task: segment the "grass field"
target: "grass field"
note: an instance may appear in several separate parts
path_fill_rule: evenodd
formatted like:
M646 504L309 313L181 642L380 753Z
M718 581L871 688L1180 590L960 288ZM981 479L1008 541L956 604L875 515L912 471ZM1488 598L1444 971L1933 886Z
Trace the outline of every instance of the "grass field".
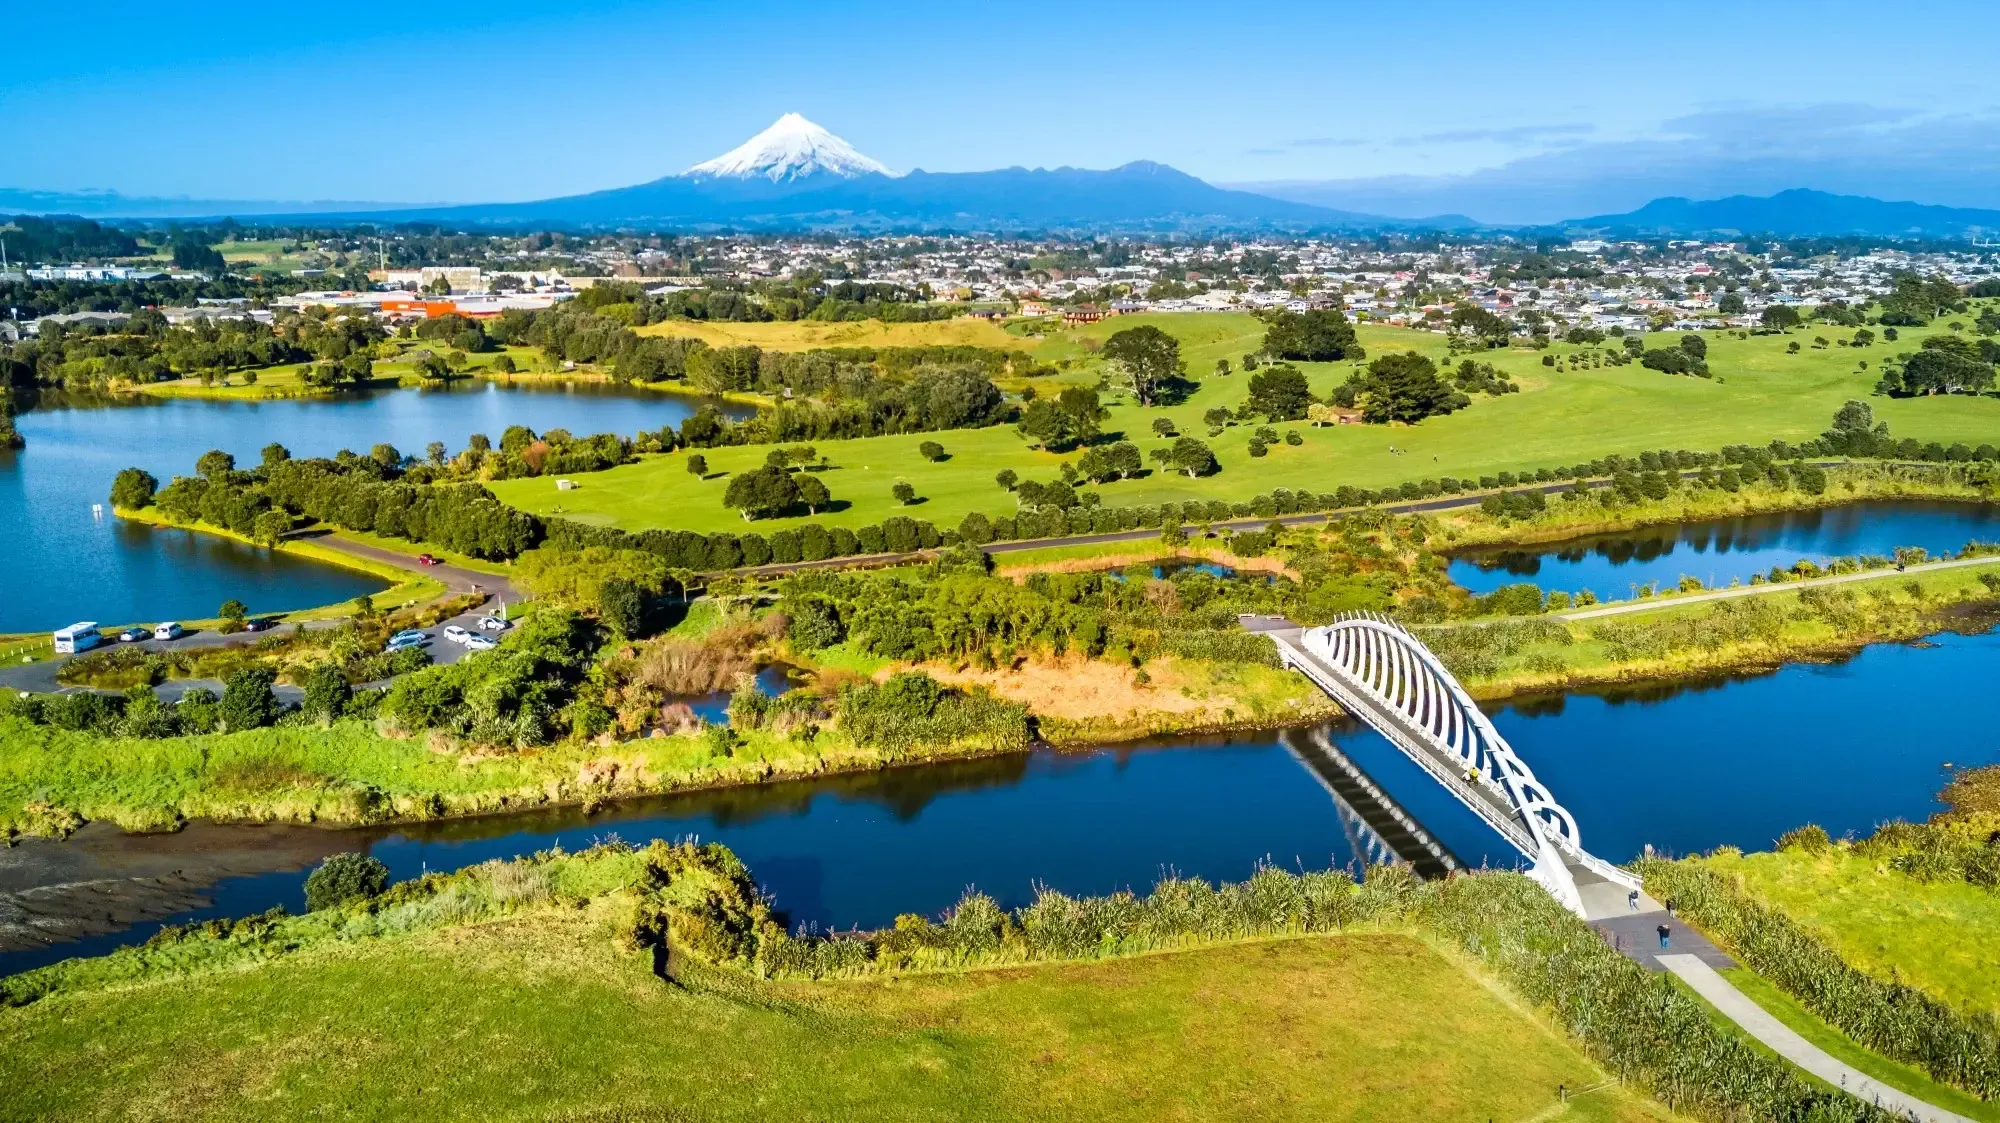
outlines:
M966 345L1000 349L1026 350L1035 346L1033 341L1010 333L990 321L960 317L952 320L923 323L886 323L881 321L736 323L697 321L670 321L636 329L641 335L696 337L716 347L751 345L770 350L789 351L842 347L892 347Z
M1829 942L1848 962L1880 978L1896 977L1947 1002L2000 1014L2000 894L1961 882L1925 883L1844 852L1814 856L1792 852L1723 854L1700 860L1715 870L1740 879L1750 895L1792 917Z
M1499 398L1478 397L1469 409L1412 426L1275 426L1300 431L1303 446L1276 445L1261 460L1247 454L1254 424L1234 425L1212 440L1222 470L1201 480L1161 471L1099 487L1106 506L1243 498L1281 486L1327 492L1343 484L1372 487L1443 475L1463 477L1567 464L1609 453L1664 447L1712 450L1727 444L1806 439L1824 430L1842 401L1870 396L1877 364L1893 350L1913 348L1928 329L1906 329L1901 342L1865 349L1811 348L1812 331L1743 340L1711 336L1709 363L1718 380L1666 375L1634 364L1559 373L1541 365L1541 352L1510 350L1481 356L1514 375L1524 390ZM1010 467L1025 478L1048 479L1068 456L1036 450L1010 427L816 443L835 467L822 476L838 506L812 521L858 527L901 513L951 527L969 511L1006 512L1013 500L993 482L996 471ZM503 500L531 511L631 529L662 526L702 531L746 528L739 515L721 505L729 473L761 465L764 447L704 449L711 475L699 481L686 471L684 451L577 478L578 489L558 494L551 479L497 481L492 488ZM1116 330L1151 322L1181 338L1187 369L1202 381L1186 403L1145 410L1121 396L1104 429L1149 449L1168 443L1150 431L1154 418L1169 417L1180 432L1202 436L1204 411L1239 406L1248 395L1248 375L1214 376L1216 358L1239 359L1261 343L1262 325L1245 313L1135 315L1059 332L1036 342L1036 358L1073 365L1045 383L1096 380L1090 349ZM2000 437L2000 398L1941 397L1903 400L1869 399L1896 435L1980 444ZM1371 356L1409 348L1444 359L1445 338L1429 333L1363 325L1359 332ZM1346 377L1353 364L1303 364L1316 394L1325 394ZM911 482L922 501L904 508L890 494L897 481ZM933 464L918 455L919 443L940 441L949 458ZM808 520L760 521L761 532ZM1784 353L1793 339L1809 345L1797 356ZM1560 344L1548 353L1568 355L1583 349ZM1830 338L1850 334L1821 328Z
M1614 1084L1559 1103L1556 1087L1591 1088L1606 1078L1565 1039L1459 965L1410 936L1362 935L1247 943L1121 960L841 983L763 984L703 969L682 989L652 978L645 957L617 949L600 906L299 953L266 964L63 995L0 1013L0 1077L7 1118L392 1118L418 1110L426 1119L949 1120L1645 1120L1671 1117Z

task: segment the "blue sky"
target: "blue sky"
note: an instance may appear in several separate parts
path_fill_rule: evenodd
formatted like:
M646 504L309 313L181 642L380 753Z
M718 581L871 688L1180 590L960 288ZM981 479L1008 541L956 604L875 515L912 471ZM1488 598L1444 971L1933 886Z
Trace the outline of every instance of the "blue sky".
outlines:
M348 7L217 0L196 6L86 0L10 12L10 64L0 72L0 187L237 199L456 201L528 199L647 181L728 149L787 110L800 111L896 169L976 170L1013 164L1103 167L1153 158L1217 182L1331 181L1325 201L1399 213L1460 209L1494 220L1537 218L1530 211L1641 202L1652 194L1814 187L2000 207L2000 82L1985 56L2000 32L2000 4L1703 4L1134 4L522 3L507 0Z

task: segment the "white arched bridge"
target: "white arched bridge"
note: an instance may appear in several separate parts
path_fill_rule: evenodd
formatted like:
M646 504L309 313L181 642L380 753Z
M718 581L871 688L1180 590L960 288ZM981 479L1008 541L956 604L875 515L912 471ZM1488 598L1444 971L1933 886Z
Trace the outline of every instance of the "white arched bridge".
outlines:
M1354 612L1322 628L1269 630L1284 664L1305 674L1352 716L1374 728L1516 848L1528 863L1527 874L1578 915L1600 916L1624 910L1626 894L1641 884L1635 876L1585 851L1574 817L1548 791L1434 654L1404 627L1380 615Z

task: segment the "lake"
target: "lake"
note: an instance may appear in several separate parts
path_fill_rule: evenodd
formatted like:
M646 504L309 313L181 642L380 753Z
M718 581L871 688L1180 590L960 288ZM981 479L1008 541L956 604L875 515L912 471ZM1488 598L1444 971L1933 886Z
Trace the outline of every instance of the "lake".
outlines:
M938 913L974 885L1013 907L1028 902L1039 883L1079 895L1149 887L1165 871L1220 880L1245 878L1264 860L1294 868L1349 865L1355 857L1339 808L1294 753L1311 731L1276 731L1068 754L1044 752L617 803L590 817L575 809L332 833L315 827L241 827L273 855L364 849L386 862L397 878L616 836L635 843L692 836L734 847L790 920L826 927L887 925L900 912ZM1766 849L1783 830L1812 820L1837 837L1893 817L1919 819L1939 809L1934 797L1955 768L2000 762L1978 699L2000 652L2000 635L1946 633L1921 643L1872 646L1846 662L1620 693L1583 693L1491 707L1496 725L1578 820L1586 848L1610 861L1628 861L1648 843L1673 854L1731 845ZM1348 722L1327 727L1333 741L1468 865L1514 866L1514 853L1378 735ZM171 920L300 908L307 858L274 859L271 870L228 877L214 887L212 903ZM162 923L148 920L103 937L0 955L0 973L143 940Z
M1871 554L1888 557L1900 546L1920 546L1935 555L1960 549L1970 540L2000 540L2000 505L1928 501L1867 501L1820 509L1671 524L1530 546L1462 551L1453 558L1449 572L1456 584L1482 595L1509 583L1532 582L1546 590L1575 593L1588 589L1605 601L1630 598L1635 587L1652 582L1669 589L1684 575L1699 578L1705 586L1720 587L1807 559L1818 565L1835 558Z
M0 565L9 576L9 596L0 599L0 634L48 629L85 619L113 623L213 616L224 599L241 599L256 612L296 611L383 589L385 582L366 573L314 563L206 535L126 524L109 514L107 494L114 474L124 467L143 467L164 483L177 474L192 474L194 460L209 449L223 448L244 464L256 464L262 446L276 440L300 456L326 456L344 448L365 452L380 442L419 456L431 441L442 440L456 453L476 431L497 442L508 425L626 434L678 423L702 405L701 399L587 383L530 385L478 382L447 389L395 390L324 399L249 402L146 398L138 396L75 398L53 393L16 421L28 447L0 454L0 524L12 531L0 545ZM731 405L725 411L740 417L751 411Z

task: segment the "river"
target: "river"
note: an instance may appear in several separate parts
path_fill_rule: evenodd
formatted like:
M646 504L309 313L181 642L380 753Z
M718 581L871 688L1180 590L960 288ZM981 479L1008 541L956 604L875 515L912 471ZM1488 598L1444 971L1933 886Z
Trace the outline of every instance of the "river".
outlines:
M17 419L27 449L0 453L0 524L10 531L0 543L0 570L8 574L8 596L0 599L0 634L47 629L86 619L108 623L212 616L224 599L240 599L257 612L295 610L344 600L385 587L380 579L354 570L324 565L207 535L129 525L109 514L107 494L114 474L127 466L143 467L164 483L176 474L189 474L201 453L218 447L253 465L263 445L278 440L300 456L330 455L342 448L363 452L384 441L417 456L435 439L458 451L475 431L497 440L508 425L626 434L678 423L702 404L699 399L585 383L563 385L478 382L447 389L396 390L329 398L260 402L49 395Z
M1266 859L1289 867L1347 865L1355 859L1333 800L1293 754L1311 732L1291 730L1072 754L1047 752L621 803L590 817L572 809L372 830L331 831L307 827L196 827L154 845L199 851L209 837L232 858L208 905L179 911L170 922L300 907L307 866L328 852L361 848L384 860L397 878L560 846L576 849L615 835L633 843L694 836L734 847L791 921L829 927L885 925L901 912L937 913L974 885L1012 906L1027 902L1039 883L1078 895L1148 887L1166 870L1214 879L1241 879ZM1617 862L1649 844L1676 854L1724 845L1763 849L1784 829L1812 820L1839 837L1892 817L1920 818L1938 809L1934 796L1953 769L2000 762L1976 700L2000 652L2000 636L1985 631L1868 648L1846 662L1625 693L1581 693L1491 707L1497 726L1578 820L1587 848ZM1333 740L1468 865L1514 865L1505 845L1372 731L1339 722L1327 728ZM143 940L162 922L148 921L72 943L0 954L0 974ZM0 861L0 889L44 854L74 855L79 844L28 842ZM260 873L243 869L243 853L270 855ZM147 848L147 840L124 836L93 845Z
M1530 581L1549 591L1592 591L1601 600L1627 599L1636 587L1652 582L1669 589L1685 575L1696 577L1709 587L1720 587L1807 559L1819 565L1835 558L1868 554L1890 557L1898 546L1917 546L1936 554L1958 550L1970 540L2000 540L2000 505L1925 501L1864 501L1829 508L1697 521L1591 536L1542 545L1463 551L1451 561L1450 577L1461 586L1481 595L1508 583Z

